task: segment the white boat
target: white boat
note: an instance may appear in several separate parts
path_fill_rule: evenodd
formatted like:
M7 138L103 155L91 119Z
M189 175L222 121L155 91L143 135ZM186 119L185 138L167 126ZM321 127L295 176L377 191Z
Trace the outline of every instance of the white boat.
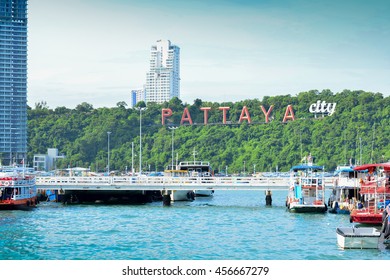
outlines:
M377 249L379 240L381 233L377 228L373 227L344 227L342 228L337 228L336 230L338 247L339 246L344 249Z
M188 172L189 177L199 178L200 177L202 178L202 182L207 182L207 178L213 177L212 176L212 170L209 162L197 161L193 160L195 161L184 162L180 162L178 166L179 170ZM194 190L194 193L196 197L208 197L213 195L214 191L210 186L210 189L206 190Z
M338 166L334 174L333 185L332 192L329 198L328 204L329 208L329 213L342 214L350 214L350 211L354 209L358 203L360 198L359 191L359 180L365 176L365 172L354 171L353 166Z
M293 166L290 171L290 177L289 192L286 201L286 206L289 211L302 213L306 212L315 213L323 213L327 211L327 206L324 202L325 193L324 176L324 170L323 166L313 165L312 157L309 155L307 164Z
M190 201L194 200L195 196L194 192L190 190L173 190L171 191L170 192L170 197L171 201ZM189 175L188 171L184 170L166 170L165 169L164 176L175 177L189 177Z

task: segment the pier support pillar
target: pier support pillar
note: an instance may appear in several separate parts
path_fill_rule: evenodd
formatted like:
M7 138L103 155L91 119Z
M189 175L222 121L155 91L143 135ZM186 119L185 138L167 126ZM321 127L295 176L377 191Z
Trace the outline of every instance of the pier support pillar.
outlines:
M266 191L266 196L265 198L266 202L266 206L272 206L272 192L269 190Z
M163 198L163 206L170 206L171 204L171 199L170 192L168 191L166 191L162 194Z

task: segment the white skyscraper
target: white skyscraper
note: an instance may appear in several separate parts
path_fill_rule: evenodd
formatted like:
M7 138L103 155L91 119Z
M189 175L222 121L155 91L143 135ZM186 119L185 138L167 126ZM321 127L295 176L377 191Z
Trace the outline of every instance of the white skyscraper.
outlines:
M169 40L158 40L156 45L152 45L151 49L150 70L147 74L145 98L145 102L153 102L162 103L169 100L174 97L180 98L180 48L174 45L173 46Z

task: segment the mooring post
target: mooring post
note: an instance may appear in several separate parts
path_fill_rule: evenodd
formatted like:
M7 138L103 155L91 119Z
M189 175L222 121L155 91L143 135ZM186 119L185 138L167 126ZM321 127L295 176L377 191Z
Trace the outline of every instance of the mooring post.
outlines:
M266 202L266 206L271 206L272 204L272 194L271 190L267 190L266 192L266 196L265 198Z
M170 192L166 190L165 190L163 194L163 206L170 206L171 204L171 199Z

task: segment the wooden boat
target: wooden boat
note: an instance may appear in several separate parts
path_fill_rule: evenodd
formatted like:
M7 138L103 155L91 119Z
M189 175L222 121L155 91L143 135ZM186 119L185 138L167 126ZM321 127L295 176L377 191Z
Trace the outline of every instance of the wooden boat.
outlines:
M37 192L35 184L35 178L32 176L16 175L0 174L0 210L26 210L34 208L38 202L37 197Z
M377 249L379 240L381 233L377 228L373 227L345 227L341 228L336 229L337 238L337 242L340 247L344 249Z
M365 173L359 171L355 171L352 166L338 166L334 174L332 193L331 194L328 201L329 213L340 214L350 214L350 211L355 207L357 202L360 198L359 189L359 179L363 178Z
M313 163L310 156L307 164L299 165L292 167L290 171L290 180L289 191L286 203L288 210L292 212L312 212L323 213L327 211L327 206L324 202L325 197L324 174L324 170L323 166L312 165Z
M390 170L390 163L382 163L380 164L368 164L355 167L354 170L360 171L364 170L368 171L366 178L359 181L360 187L361 203L358 203L359 207L352 210L350 214L350 222L361 223L359 224L381 225L382 223L383 213L386 206L390 201L390 186L389 182Z

